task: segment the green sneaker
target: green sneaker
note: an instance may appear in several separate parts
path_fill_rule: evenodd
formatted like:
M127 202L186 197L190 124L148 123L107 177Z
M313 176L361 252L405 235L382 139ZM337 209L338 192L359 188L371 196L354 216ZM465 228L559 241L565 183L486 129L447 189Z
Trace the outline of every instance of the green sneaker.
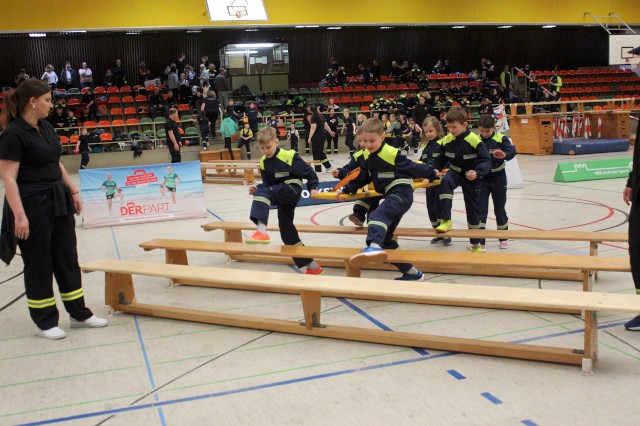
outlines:
M437 233L444 233L452 229L452 221L450 220L443 220L438 227L435 228Z
M467 244L467 249L475 253L482 253L486 250L483 250L483 246L480 244L469 244L468 246Z

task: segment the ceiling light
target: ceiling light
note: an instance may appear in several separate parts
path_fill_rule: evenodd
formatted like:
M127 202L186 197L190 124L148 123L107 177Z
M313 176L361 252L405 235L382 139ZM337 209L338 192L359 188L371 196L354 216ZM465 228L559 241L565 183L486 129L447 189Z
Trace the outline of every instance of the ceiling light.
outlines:
M241 44L235 44L234 46L237 48L270 48L274 47L274 43L243 43Z
M71 30L67 31L63 31L59 33L62 35L75 34L82 34L86 33L86 30Z
M256 32L260 30L256 28L248 28L250 29L245 29L246 32Z
M546 25L542 26L542 28L547 29L556 28L556 25Z
M463 29L467 27L463 25L455 25L457 26L453 26L452 29Z
M46 33L29 33L29 36L32 37L46 37Z
M126 34L129 35L140 35L141 33L141 31L127 31Z
M501 29L508 29L514 27L511 25L501 25L503 26L499 26L496 28Z
M319 25L299 25L295 26L296 29L311 28L319 28Z
M246 50L230 50L232 51L227 51L224 53L231 55L244 55L248 53L249 54L256 54L259 52L255 50L244 51Z
M200 33L203 31L199 30L187 30L187 33Z
M327 27L328 30L339 30L343 28L339 26L335 26L333 27Z
M391 29L395 27L387 26L382 26L384 27L380 27L380 29Z

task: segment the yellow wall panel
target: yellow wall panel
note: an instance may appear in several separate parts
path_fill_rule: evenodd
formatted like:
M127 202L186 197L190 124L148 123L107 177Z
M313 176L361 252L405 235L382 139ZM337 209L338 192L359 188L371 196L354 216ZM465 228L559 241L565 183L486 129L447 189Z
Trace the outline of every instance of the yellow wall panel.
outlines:
M584 17L584 11L600 17L614 12L631 25L640 25L640 0L457 0L453 2L438 0L416 0L403 2L403 7L390 7L388 1L378 0L264 0L269 18L268 22L242 22L242 26L315 24L322 25L343 23L365 25L410 23L419 24L446 24L454 22L527 24L549 22L571 24L593 23ZM108 0L108 8L95 4L85 7L78 3L55 0L1 0L0 12L3 16L0 26L0 32L12 32L42 30L132 28L159 27L201 27L236 26L228 23L211 23L206 15L205 0L160 0L148 1Z

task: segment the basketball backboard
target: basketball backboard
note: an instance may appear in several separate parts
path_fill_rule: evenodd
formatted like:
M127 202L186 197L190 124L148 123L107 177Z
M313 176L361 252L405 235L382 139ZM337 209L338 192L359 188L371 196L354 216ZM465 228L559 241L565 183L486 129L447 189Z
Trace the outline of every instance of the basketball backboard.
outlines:
M206 0L207 7L211 22L218 21L264 21L268 20L266 10L262 0Z

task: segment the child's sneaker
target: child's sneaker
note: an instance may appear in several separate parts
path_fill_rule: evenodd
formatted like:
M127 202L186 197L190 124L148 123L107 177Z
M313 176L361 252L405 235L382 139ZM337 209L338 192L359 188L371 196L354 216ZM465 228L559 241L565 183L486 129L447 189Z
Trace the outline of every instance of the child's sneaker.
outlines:
M348 216L348 219L355 225L361 227L364 225L364 221L359 218L354 214L352 214Z
M45 330L39 329L38 327L38 336L51 340L57 340L62 339L66 337L66 334L64 330L63 330L59 327L52 327L52 328Z
M509 247L509 242L505 240L506 241L500 241L499 244L499 248L502 249L508 249Z
M638 315L626 323L624 325L625 329L629 330L630 331L640 331L640 315Z
M442 242L444 246L450 246L452 243L452 239L450 238L443 238Z
M467 249L475 253L482 253L486 252L486 249L480 244L469 244L468 246L467 244Z
M371 262L383 263L387 261L387 253L382 248L372 247L366 247L359 253L351 257L350 260L366 258Z
M418 271L418 274L413 274L403 273L403 275L399 277L395 278L395 280L406 281L421 281L424 279L424 275L422 271Z
M437 238L433 238L430 243L433 245L443 243L444 239L445 238L435 237Z
M452 221L450 220L443 220L438 227L435 228L437 233L444 233L452 229Z
M270 243L270 239L269 235L258 231L256 231L253 235L245 240L246 245L247 244L268 244Z
M70 318L70 324L71 328L99 328L104 327L108 325L108 321L106 319L98 317L94 315L89 318L85 320L81 321L75 320L74 318Z
M307 268L307 271L306 269L305 274L310 275L319 275L323 273L323 268L320 266L319 266L315 269Z

